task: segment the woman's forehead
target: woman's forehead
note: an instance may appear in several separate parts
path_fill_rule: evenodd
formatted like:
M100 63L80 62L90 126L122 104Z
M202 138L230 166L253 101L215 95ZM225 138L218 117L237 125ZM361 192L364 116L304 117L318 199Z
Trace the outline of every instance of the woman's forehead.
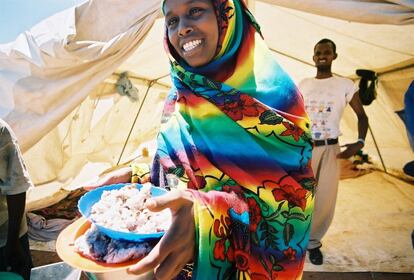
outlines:
M165 15L171 8L172 8L178 5L189 5L193 4L202 3L212 5L214 1L215 0L164 0L162 7L162 9Z
M186 4L196 3L198 2L211 3L215 1L213 0L164 0L164 5L171 2Z

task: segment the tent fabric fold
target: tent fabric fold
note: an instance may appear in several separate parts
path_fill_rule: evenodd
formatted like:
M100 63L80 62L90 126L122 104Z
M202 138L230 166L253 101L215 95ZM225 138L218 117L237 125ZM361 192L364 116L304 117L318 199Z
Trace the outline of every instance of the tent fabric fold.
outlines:
M376 24L396 24L401 25L414 23L414 1L410 0L379 1L377 0L314 0L310 1L306 0L259 0L262 2L266 2L272 4L316 14L323 16L328 16L349 21Z
M0 88L2 99L0 106L0 115L12 126L19 138L22 150L26 151L37 142L85 99L89 94L102 80L111 75L124 60L135 51L159 15L160 1L131 0L124 1L122 5L116 5L111 1L90 1L76 8L68 9L45 20L28 31L20 35L14 43L0 46L0 73L2 77ZM108 17L112 20L101 20ZM109 28L109 24L114 28Z

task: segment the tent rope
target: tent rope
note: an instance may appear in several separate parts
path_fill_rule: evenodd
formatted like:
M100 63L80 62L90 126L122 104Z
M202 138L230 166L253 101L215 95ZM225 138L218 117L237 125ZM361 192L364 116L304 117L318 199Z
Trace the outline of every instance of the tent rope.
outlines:
M385 173L388 174L385 164L380 151L375 138L371 128L369 124L368 123L368 128L371 136L373 140L375 146L378 154L380 158L381 163Z
M295 60L301 63L312 67L315 68L315 65L304 60L300 59L288 54L275 49L271 47L269 47L269 49L270 51L278 54L284 56L293 60ZM333 75L340 77L344 77L344 76L337 73L333 72Z
M143 107L143 105L151 87L155 84L158 79L154 80L152 80L148 82L148 85L142 101L133 122L128 134L128 135L125 141L121 152L116 165L119 166L121 159L132 132L138 118Z

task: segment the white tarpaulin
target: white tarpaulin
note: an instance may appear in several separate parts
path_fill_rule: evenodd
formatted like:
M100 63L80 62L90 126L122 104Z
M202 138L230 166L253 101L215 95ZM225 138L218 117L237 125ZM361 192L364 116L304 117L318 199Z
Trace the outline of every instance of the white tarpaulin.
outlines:
M379 24L414 24L414 0L392 0L388 1L366 0L314 0L310 1L306 0L262 0L262 2L267 2L272 4L325 16L328 16L349 21Z
M108 0L95 1L91 0L76 8L69 9L44 21L30 30L20 35L14 43L0 46L0 91L1 95L0 117L4 118L11 124L19 138L24 151L32 146L84 100L90 91L112 72L136 50L159 14L160 0L131 0L119 2ZM306 69L305 65L294 65L295 61L309 61L310 51L316 39L323 36L335 37L339 35L340 57L352 52L338 63L338 73L345 76L351 75L356 67L365 67L376 70L391 70L413 64L413 26L403 27L354 24L315 16L277 7L279 5L354 21L397 24L412 23L414 1L326 1L321 0L305 1L249 1L249 2L264 30L265 36L271 48L277 53L284 55L280 60L282 64L286 57L290 60L287 70L295 77L304 77L296 71L300 68ZM156 46L157 52L148 50L145 63L141 66L159 69L156 75L144 78L155 79L169 72L165 60L161 60L158 50L162 49L160 43L162 33L157 32L150 45ZM261 2L269 2L276 5L265 4ZM308 66L307 73L313 71Z
M100 172L139 154L141 147L153 148L152 142L157 132L163 101L170 86L168 62L162 46L163 20L160 16L160 0L91 0L78 7L66 10L44 21L18 37L14 42L0 46L0 116L10 123L17 135L31 176L38 188L29 195L29 209L41 208L57 202L68 194L68 190L97 177ZM414 158L413 153L409 146L403 124L394 112L403 108L403 95L414 76L414 46L413 1L336 1L332 0L276 1L250 1L249 3L262 29L266 42L277 60L296 82L306 77L315 75L312 58L314 44L324 36L337 42L338 58L332 67L335 74L356 79L355 69L371 69L379 74L378 99L366 108L373 133L386 165L390 169L401 169L404 163ZM138 100L119 95L116 90L117 80L122 72L128 72L129 78L138 89ZM343 133L341 144L357 139L355 117L348 109L341 125ZM368 135L365 150L379 163L379 157L372 136ZM379 184L388 184L390 180L385 178Z
M0 114L13 128L18 136L23 151L25 151L37 142L85 99L93 89L105 78L112 74L115 69L139 46L159 13L160 1L134 0L121 1L122 3L106 0L88 1L79 7L66 10L47 19L21 35L12 43L0 46L0 91L1 95Z

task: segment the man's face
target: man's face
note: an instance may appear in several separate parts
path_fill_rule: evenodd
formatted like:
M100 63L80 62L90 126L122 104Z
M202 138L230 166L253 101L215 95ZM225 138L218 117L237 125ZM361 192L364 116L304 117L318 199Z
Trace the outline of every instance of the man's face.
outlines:
M334 53L332 44L328 42L329 43L321 43L316 45L314 49L313 61L315 62L315 66L316 66L318 70L326 70L331 68L332 61L336 59L337 55L338 54Z
M168 34L168 38L178 55L184 59L190 66L195 67L201 66L210 62L215 56L217 48L219 33L217 20L214 8L210 0L167 0L165 4L165 22Z

